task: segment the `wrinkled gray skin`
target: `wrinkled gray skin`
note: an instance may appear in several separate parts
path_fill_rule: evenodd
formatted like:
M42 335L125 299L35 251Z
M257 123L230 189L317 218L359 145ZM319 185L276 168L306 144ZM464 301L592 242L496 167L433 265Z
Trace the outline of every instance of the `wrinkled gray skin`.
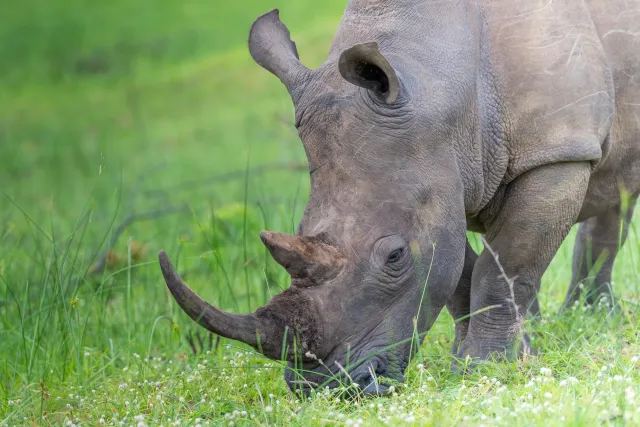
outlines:
M589 302L609 288L611 269L619 244L620 219L624 219L623 240L640 187L640 0L492 0L466 1L350 0L325 64L313 71L299 63L296 48L275 10L259 18L252 27L248 45L255 61L282 79L295 104L296 126L310 162L311 194L296 236L263 233L262 238L276 260L292 274L292 287L247 318L247 334L243 339L273 358L280 357L283 325L295 330L301 343L305 372L301 377L288 370L285 377L291 387L309 388L325 382L327 371L343 377L342 365L367 393L385 392L372 378L382 376L400 380L409 359L415 318L418 333L425 333L445 304L455 319L494 306L457 324L453 353L461 358L513 357L532 350L518 332L527 311L537 312L536 294L541 277L573 223L581 223L575 250L574 275L567 298L569 304L579 297L579 283L585 283ZM509 277L515 277L512 290L502 276L493 256L486 250L478 257L466 242L465 230L483 233ZM174 296L185 290L164 259L163 270ZM191 307L181 304L195 319L205 303L199 300ZM606 262L593 278L589 269L600 255ZM223 328L201 321L204 326L226 336L232 335ZM629 196L629 209L622 212L621 189ZM259 335L260 345L249 337L253 330Z

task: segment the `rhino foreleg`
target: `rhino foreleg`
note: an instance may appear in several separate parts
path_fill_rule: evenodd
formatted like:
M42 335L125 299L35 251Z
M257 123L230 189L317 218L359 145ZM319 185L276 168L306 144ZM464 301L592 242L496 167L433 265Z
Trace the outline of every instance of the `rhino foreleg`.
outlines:
M623 213L620 204L580 224L574 247L573 270L572 280L564 304L565 308L569 307L579 300L581 294L585 292L585 302L589 304L595 304L604 294L612 298L611 277L613 266L617 253L624 243L628 234L629 224L632 218L637 198L637 195L630 198L628 207Z
M453 296L449 302L447 302L447 307L455 322L455 338L452 347L452 352L455 356L458 353L461 343L467 335L470 318L469 314L470 312L471 286L472 276L474 265L479 257L467 241L465 252L465 262L461 276ZM537 295L535 296L528 309L528 314L534 318L539 317L540 311Z
M469 323L471 284L473 269L478 256L467 240L465 251L465 260L462 274L455 291L451 299L447 304L447 308L449 312L455 320L455 337L452 349L453 355L458 352L460 344L467 334Z
M523 321L536 296L542 275L577 218L587 189L591 166L587 163L574 162L553 164L535 169L524 174L509 184L498 214L486 225L488 246L477 259L472 272L470 307L471 316L467 334L461 344L457 355L461 358L470 357L479 359L512 357L531 351L526 335L522 332Z

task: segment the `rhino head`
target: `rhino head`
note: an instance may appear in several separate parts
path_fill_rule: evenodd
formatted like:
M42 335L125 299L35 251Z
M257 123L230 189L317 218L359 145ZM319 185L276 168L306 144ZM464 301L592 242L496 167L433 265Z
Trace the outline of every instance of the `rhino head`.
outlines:
M260 237L275 260L290 273L292 286L250 315L227 314L202 301L180 279L163 252L159 258L167 285L183 310L199 324L217 334L249 344L271 359L287 358L292 368L285 371L285 379L291 388L309 389L321 385L331 387L346 379L358 383L365 393L383 393L387 387L378 381L381 376L401 381L417 336L423 336L455 289L464 260L466 222L462 181L450 141L453 136L449 126L442 126L443 110L426 108L416 98L423 89L400 60L392 66L374 43L357 44L341 52L313 71L300 64L295 46L275 10L259 18L250 29L249 49L256 62L280 78L292 97L296 112L296 125L309 161L311 186L310 198L295 235L263 231Z

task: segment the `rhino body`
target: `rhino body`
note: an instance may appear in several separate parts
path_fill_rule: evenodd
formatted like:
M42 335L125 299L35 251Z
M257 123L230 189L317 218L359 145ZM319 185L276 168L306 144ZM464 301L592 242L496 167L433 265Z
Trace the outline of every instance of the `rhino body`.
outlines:
M263 231L261 238L273 256L292 276L292 286L251 315L229 315L209 306L180 281L164 253L160 261L169 287L186 313L214 332L249 343L273 359L285 354L300 370L287 370L285 377L290 386L307 390L321 384L334 385L347 375L368 393L385 392L379 376L401 380L418 338L423 336L445 304L457 322L453 354L459 358L514 357L533 350L520 330L527 313L538 312L536 297L542 275L573 224L581 223L575 247L573 278L565 301L572 305L584 291L590 303L609 291L612 266L619 246L623 243L640 188L640 1L636 0L450 0L350 0L324 65L311 71L299 62L296 48L276 9L262 16L252 26L248 46L255 61L281 79L295 104L297 127L310 164L311 194L296 236ZM488 248L478 256L466 240L466 229L484 234ZM599 256L604 261L599 271L589 272Z

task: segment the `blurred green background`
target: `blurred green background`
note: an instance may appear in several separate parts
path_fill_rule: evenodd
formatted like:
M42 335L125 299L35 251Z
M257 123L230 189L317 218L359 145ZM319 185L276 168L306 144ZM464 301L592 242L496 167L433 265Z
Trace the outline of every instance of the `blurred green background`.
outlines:
M289 284L285 273L269 258L257 235L262 228L293 233L308 197L308 173L303 169L306 159L293 125L293 109L288 94L277 78L254 64L245 45L250 25L257 16L277 6L297 45L302 61L311 69L323 63L347 0L314 1L274 0L225 1L221 0L114 0L106 2L91 0L9 0L0 3L0 297L0 421L19 416L40 417L45 411L62 414L51 423L67 419L66 399L45 401L44 383L63 397L66 386L110 384L116 394L124 369L136 362L133 354L170 359L175 355L190 353L184 336L197 327L176 307L165 288L156 261L157 250L166 249L189 284L207 300L235 313L252 310ZM554 313L562 300L569 280L572 238L568 238L545 277L541 299L543 310ZM635 222L614 277L624 285L615 292L633 299L638 295L638 243ZM437 338L424 350L446 371L454 325L445 311L430 336ZM288 395L279 370L261 382L262 389ZM104 401L102 406L84 410L98 417L103 410L126 414L126 408ZM246 394L248 405L260 405L255 395ZM224 409L211 410L211 417L222 416ZM290 398L291 411L296 410L297 400ZM19 399L20 408L6 404ZM238 381L250 381L243 372ZM127 219L138 219L125 227Z
M279 159L301 159L301 145L292 143L291 106L286 92L275 78L252 63L246 47L248 30L253 19L273 7L283 7L282 16L298 36L302 58L312 67L321 62L344 5L342 1L327 1L318 6L305 2L281 2L253 1L224 4L216 1L191 1L180 3L165 1L117 1L104 3L66 0L53 2L29 0L23 2L4 2L0 11L0 77L3 83L0 95L1 156L3 160L0 178L3 188L18 197L17 202L28 203L31 210L46 204L65 213L78 213L100 165L117 175L121 170L124 186L128 187L142 173L160 187L168 183L245 166L250 146L256 163ZM29 181L31 191L19 191Z
M253 309L287 284L283 272L267 256L257 234L264 228L293 231L308 197L308 174L303 169L275 167L259 174L260 165L287 164L304 165L306 160L293 125L293 110L288 94L278 79L254 64L245 46L251 22L276 6L297 40L302 59L312 68L322 63L346 2L340 0L305 2L286 0L227 2L217 0L151 1L12 0L0 3L0 257L0 390L6 399L37 380L63 381L83 367L86 348L104 355L100 367L115 365L120 354L152 348L182 351L186 345L182 336L193 324L170 302L155 260L158 249L166 249L196 289L213 302L236 312ZM114 243L105 270L93 271L109 246L117 226L133 215L150 215L152 220L132 222ZM152 334L155 319L167 314L169 321ZM180 212L155 218L157 211L176 210Z

